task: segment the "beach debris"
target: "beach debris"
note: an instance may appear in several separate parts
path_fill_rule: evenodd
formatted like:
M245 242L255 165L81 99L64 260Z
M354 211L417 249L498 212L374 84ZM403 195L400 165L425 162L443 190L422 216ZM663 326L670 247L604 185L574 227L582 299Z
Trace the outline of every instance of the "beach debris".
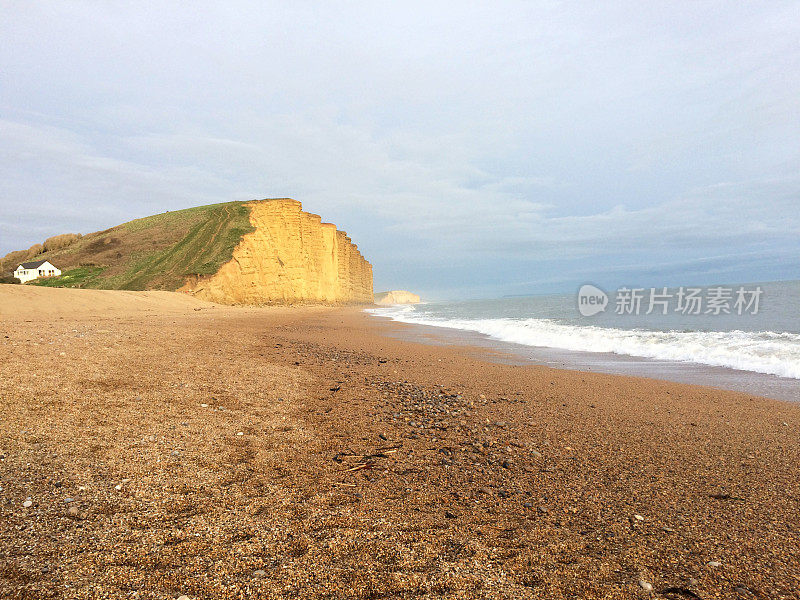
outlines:
M645 517L639 514L634 514L634 519L640 522L641 522L645 520Z
M717 500L729 500L744 501L744 499L740 497L734 496L728 493L718 493L714 494L710 494L710 497Z
M722 563L718 561L709 561L708 563L707 561L707 566L713 568L717 568L722 566Z
M185 595L182 595L178 597L177 600L191 600L189 596Z
M346 469L346 472L351 472L363 470L370 469L374 466L374 463L367 461L369 462L359 463L350 468Z
M660 594L667 594L678 595L683 596L688 598L701 599L698 595L692 591L686 588L674 586L661 590ZM689 584L692 585L697 585L695 584Z
M67 512L70 517L77 517L79 514L79 510L77 506L73 505L74 506L70 506Z
M638 583L641 588L645 591L648 592L652 592L653 590L653 585L649 582L643 579L640 579Z
M29 498L22 503L23 508L29 508L33 505L33 501Z
M73 498L69 497L65 498L64 499L64 503L68 504L73 502L74 500Z
M265 577L268 573L264 570L262 569L258 569L253 572L253 576L257 578L261 578Z
M235 435L239 436L243 436L244 434L244 432L240 431Z

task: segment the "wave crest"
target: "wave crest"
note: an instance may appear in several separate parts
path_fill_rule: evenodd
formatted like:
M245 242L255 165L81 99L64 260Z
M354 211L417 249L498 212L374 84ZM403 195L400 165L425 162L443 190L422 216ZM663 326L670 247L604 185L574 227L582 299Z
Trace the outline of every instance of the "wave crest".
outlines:
M570 325L547 319L528 318L524 319L499 318L493 319L446 319L434 318L418 312L414 306L393 306L379 309L368 309L370 313L402 322L478 332L498 340L530 346L555 348L581 352L608 353L655 359L697 363L774 375L781 377L800 379L800 334L766 331L751 332L741 331L664 331L637 329L629 330L605 327Z

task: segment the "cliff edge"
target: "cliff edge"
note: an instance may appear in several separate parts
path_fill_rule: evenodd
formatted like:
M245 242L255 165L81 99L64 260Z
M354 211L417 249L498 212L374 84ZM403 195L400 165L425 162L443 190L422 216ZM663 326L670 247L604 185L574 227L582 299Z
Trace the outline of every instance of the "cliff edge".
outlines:
M253 231L244 235L234 250L230 261L222 265L215 274L207 276L191 276L179 290L209 301L233 304L356 303L373 303L372 266L366 261L347 235L329 223L322 223L320 216L302 211L301 203L291 198L246 202Z
M387 305L396 304L415 304L421 301L419 295L403 290L394 290L396 291L391 291L376 293L374 296L374 300L375 304Z

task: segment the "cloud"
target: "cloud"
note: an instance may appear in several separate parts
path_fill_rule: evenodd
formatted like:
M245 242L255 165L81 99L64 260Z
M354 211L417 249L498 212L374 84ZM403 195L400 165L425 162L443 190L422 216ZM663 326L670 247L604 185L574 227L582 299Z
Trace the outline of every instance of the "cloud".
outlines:
M795 275L788 260L782 270L775 258L797 249L800 157L800 54L796 47L800 10L795 3L774 2L763 6L698 3L644 7L626 2L594 6L548 2L461 5L457 10L429 4L384 5L365 3L326 6L298 3L199 3L191 13L176 6L144 9L130 5L30 3L18 8L0 24L0 65L6 82L0 96L0 253L31 244L44 236L69 231L88 232L156 212L227 200L290 196L347 231L375 265L376 287L410 287L434 293L460 289L488 294L582 278L587 259L611 275L615 265L638 265L640 275L657 276L647 265L677 263L700 270L706 257L725 257L707 271L738 268L743 278ZM36 220L43 210L52 216L46 223Z

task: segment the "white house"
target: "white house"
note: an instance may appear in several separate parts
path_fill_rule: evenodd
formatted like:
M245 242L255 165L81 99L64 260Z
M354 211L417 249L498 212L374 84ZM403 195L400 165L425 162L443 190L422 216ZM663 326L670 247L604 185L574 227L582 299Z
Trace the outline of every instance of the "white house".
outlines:
M14 277L18 279L22 283L42 277L60 276L62 272L47 260L42 261L28 262L20 264L14 272Z

